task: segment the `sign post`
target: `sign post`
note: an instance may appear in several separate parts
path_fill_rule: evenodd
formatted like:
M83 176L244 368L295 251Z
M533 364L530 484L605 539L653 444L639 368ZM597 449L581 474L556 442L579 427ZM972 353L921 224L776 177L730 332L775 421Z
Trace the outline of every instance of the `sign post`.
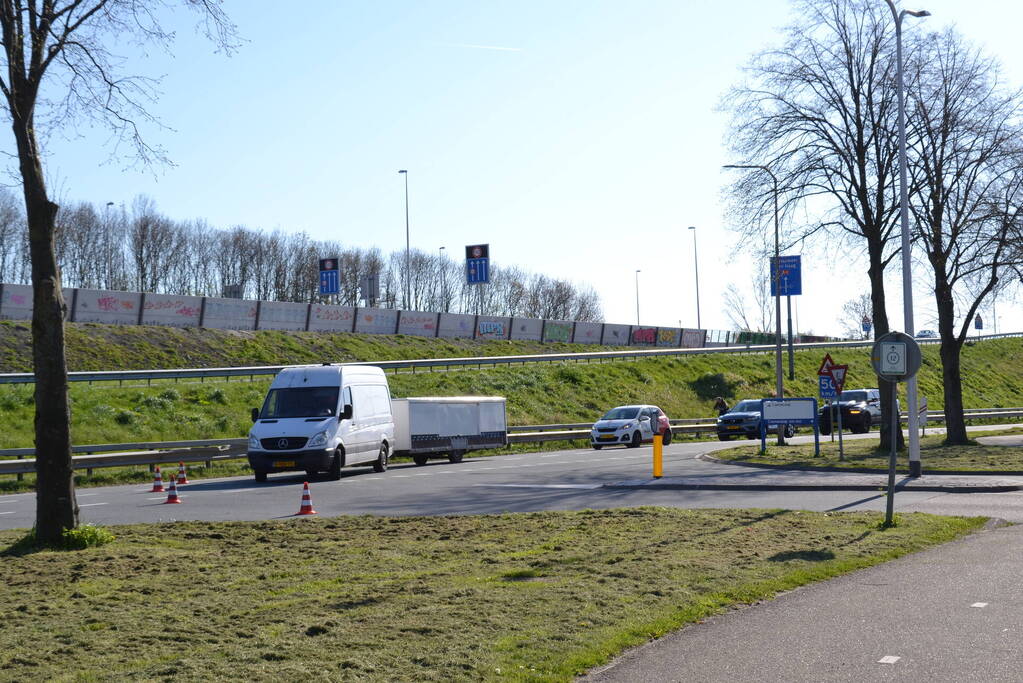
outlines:
M815 455L819 456L820 452L818 423L817 422L817 398L789 398L785 399L761 399L760 421L761 453L766 452L766 435L768 427L776 427L781 433L786 425L795 425L812 426L814 430L815 442Z
M794 380L794 359L791 296L801 295L801 255L786 256L772 257L770 261L772 275L770 296L774 297L780 294L786 296L787 312L789 374L789 380Z
M319 259L319 293L322 295L339 294L339 283L338 258Z
M481 244L479 245L467 245L465 249L466 259L466 281L468 285L481 284L485 284L489 282L489 244ZM476 314L480 315L480 302L482 295L481 291L477 289L477 299Z
M926 436L926 427L928 416L928 405L926 396L920 396L920 403L918 411L919 420L921 427L922 434Z
M893 520L896 462L897 431L899 427L899 412L897 408L897 387L899 382L905 381L915 376L921 364L921 356L919 346L911 336L898 332L889 332L878 339L872 348L871 360L874 370L880 378L892 383L892 422L891 445L889 463L887 500L885 520L884 524L885 528L892 526ZM919 472L914 473L913 463L910 463L910 476L919 476Z

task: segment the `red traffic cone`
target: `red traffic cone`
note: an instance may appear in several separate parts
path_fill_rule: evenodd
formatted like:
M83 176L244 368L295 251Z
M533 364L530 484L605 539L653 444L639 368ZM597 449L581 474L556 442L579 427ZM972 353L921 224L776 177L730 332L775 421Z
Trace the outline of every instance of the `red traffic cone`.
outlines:
M176 484L180 486L180 485L184 485L189 483L187 479L185 466L183 462L179 462L179 467Z
M182 502L178 496L176 488L176 484L175 479L171 478L169 483L168 496L164 504L179 504Z
M307 481L304 485L301 506L297 514L298 515L306 515L317 514L312 506L309 488Z
M165 490L163 484L162 475L159 466L155 466L153 486L150 492L164 492Z

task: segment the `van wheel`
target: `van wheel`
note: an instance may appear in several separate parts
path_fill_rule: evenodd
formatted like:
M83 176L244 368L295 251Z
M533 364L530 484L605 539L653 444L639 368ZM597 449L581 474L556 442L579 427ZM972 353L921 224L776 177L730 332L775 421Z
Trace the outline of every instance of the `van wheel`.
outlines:
M718 437L720 441L730 441L733 435L729 434L719 434Z
M373 464L373 468L375 472L381 473L387 470L389 461L388 452L388 447L386 443L381 444L381 445L377 460Z
M415 454L411 457L413 457L413 462L418 466L423 466L427 464L428 460L428 456L425 454Z
M670 429L666 429L662 437L662 445L670 445L672 438L672 433Z
M592 444L592 449L595 450L601 450L602 446L601 444Z
M642 440L641 436L639 432L635 432L632 439L627 446L630 448L637 448L641 446Z
M344 454L340 449L337 449L331 461L331 464L328 473L329 478L333 480L341 480L341 470L343 466Z
M448 459L450 463L461 463L465 452L460 450L456 450L452 451L448 454Z
M264 483L267 481L267 472L257 470L254 473L255 482Z

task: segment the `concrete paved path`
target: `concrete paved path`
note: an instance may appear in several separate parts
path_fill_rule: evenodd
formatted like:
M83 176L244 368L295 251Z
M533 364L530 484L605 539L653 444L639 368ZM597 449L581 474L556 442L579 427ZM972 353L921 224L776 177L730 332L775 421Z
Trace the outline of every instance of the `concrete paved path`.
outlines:
M708 619L625 654L612 664L581 679L587 683L691 681L733 683L749 681L925 681L932 683L971 681L1015 682L1023 679L1023 526L1002 526L901 559L787 593L775 600Z

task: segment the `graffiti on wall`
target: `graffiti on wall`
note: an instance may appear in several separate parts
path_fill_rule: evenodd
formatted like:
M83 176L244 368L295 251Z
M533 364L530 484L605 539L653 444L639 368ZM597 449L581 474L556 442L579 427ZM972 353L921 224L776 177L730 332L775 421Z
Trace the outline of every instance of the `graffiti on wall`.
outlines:
M657 328L650 327L652 328L637 328L632 331L632 343L644 345L647 344L655 344L657 337Z
M568 342L571 340L572 328L572 323L546 322L544 332L544 341Z

